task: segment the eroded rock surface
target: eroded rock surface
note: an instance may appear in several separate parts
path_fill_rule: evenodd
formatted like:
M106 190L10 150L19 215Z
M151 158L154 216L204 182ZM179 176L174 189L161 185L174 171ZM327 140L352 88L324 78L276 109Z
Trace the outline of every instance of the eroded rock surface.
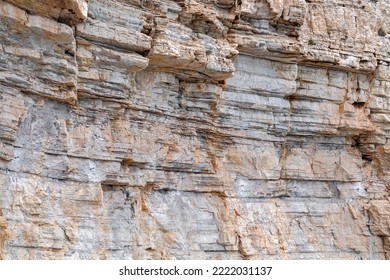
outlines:
M6 259L382 259L390 258L390 34L390 2L386 0L314 0L176 0L77 0L55 1L0 0L0 257Z
M3 214L1 210L0 211L0 260L3 259L3 250L5 241L9 238L9 234L7 230L7 226L6 219L2 216Z

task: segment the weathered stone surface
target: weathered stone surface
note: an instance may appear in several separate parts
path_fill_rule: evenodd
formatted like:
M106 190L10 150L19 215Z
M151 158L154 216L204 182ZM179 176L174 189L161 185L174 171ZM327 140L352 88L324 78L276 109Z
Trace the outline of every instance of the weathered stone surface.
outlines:
M0 210L0 260L3 259L3 255L4 245L5 241L9 238L9 234L7 230L7 224L6 219L2 216L3 214L1 208Z
M381 200L383 201L377 200L379 201L372 202L369 209L369 213L371 218L371 223L370 228L372 232L379 236L390 236L390 220L389 209L390 205L388 201Z
M0 3L0 18L2 23L0 26L1 49L0 56L0 81L2 86L7 86L20 91L20 94L28 94L41 96L73 104L76 102L77 67L75 57L76 44L72 28L66 25L50 19L36 15L30 15L25 11L2 1Z
M73 25L79 22L83 21L87 18L88 4L88 0L41 0L37 1L25 0L4 0L14 5L22 8L30 13L36 14L52 18L58 21Z
M388 259L390 255L389 201L390 181L390 52L389 48L390 4L387 0L370 1L232 0L203 1L199 0L171 0L143 1L136 0L42 1L8 0L0 3L0 258L7 259Z

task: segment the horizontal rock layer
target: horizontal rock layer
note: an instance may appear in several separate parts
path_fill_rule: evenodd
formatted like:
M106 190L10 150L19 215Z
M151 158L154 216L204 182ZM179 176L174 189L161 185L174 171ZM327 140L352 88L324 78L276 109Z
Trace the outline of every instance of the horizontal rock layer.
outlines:
M0 2L0 197L0 258L9 259L389 259L390 255L390 41L390 3L386 0L305 1L301 0L177 0L114 0L41 1L8 0Z

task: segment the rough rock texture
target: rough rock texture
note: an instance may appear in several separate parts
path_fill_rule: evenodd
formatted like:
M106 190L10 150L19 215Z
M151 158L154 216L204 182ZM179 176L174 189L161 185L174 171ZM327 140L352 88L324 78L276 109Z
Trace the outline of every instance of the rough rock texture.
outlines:
M102 0L7 0L0 2L0 258L9 259L362 259L390 259L390 4L387 0Z
M5 240L8 239L9 235L8 236L6 221L4 217L2 216L3 214L1 208L0 211L0 259L3 259L3 249Z

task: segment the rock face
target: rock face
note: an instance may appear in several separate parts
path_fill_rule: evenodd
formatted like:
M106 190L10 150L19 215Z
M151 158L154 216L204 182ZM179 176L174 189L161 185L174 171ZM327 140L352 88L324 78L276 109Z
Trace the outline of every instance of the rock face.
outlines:
M7 227L5 218L1 215L3 214L1 208L0 210L0 259L3 259L3 248L5 241L9 236L7 231Z
M390 257L390 2L386 0L152 0L7 0L0 3L0 258L11 259L385 259Z

